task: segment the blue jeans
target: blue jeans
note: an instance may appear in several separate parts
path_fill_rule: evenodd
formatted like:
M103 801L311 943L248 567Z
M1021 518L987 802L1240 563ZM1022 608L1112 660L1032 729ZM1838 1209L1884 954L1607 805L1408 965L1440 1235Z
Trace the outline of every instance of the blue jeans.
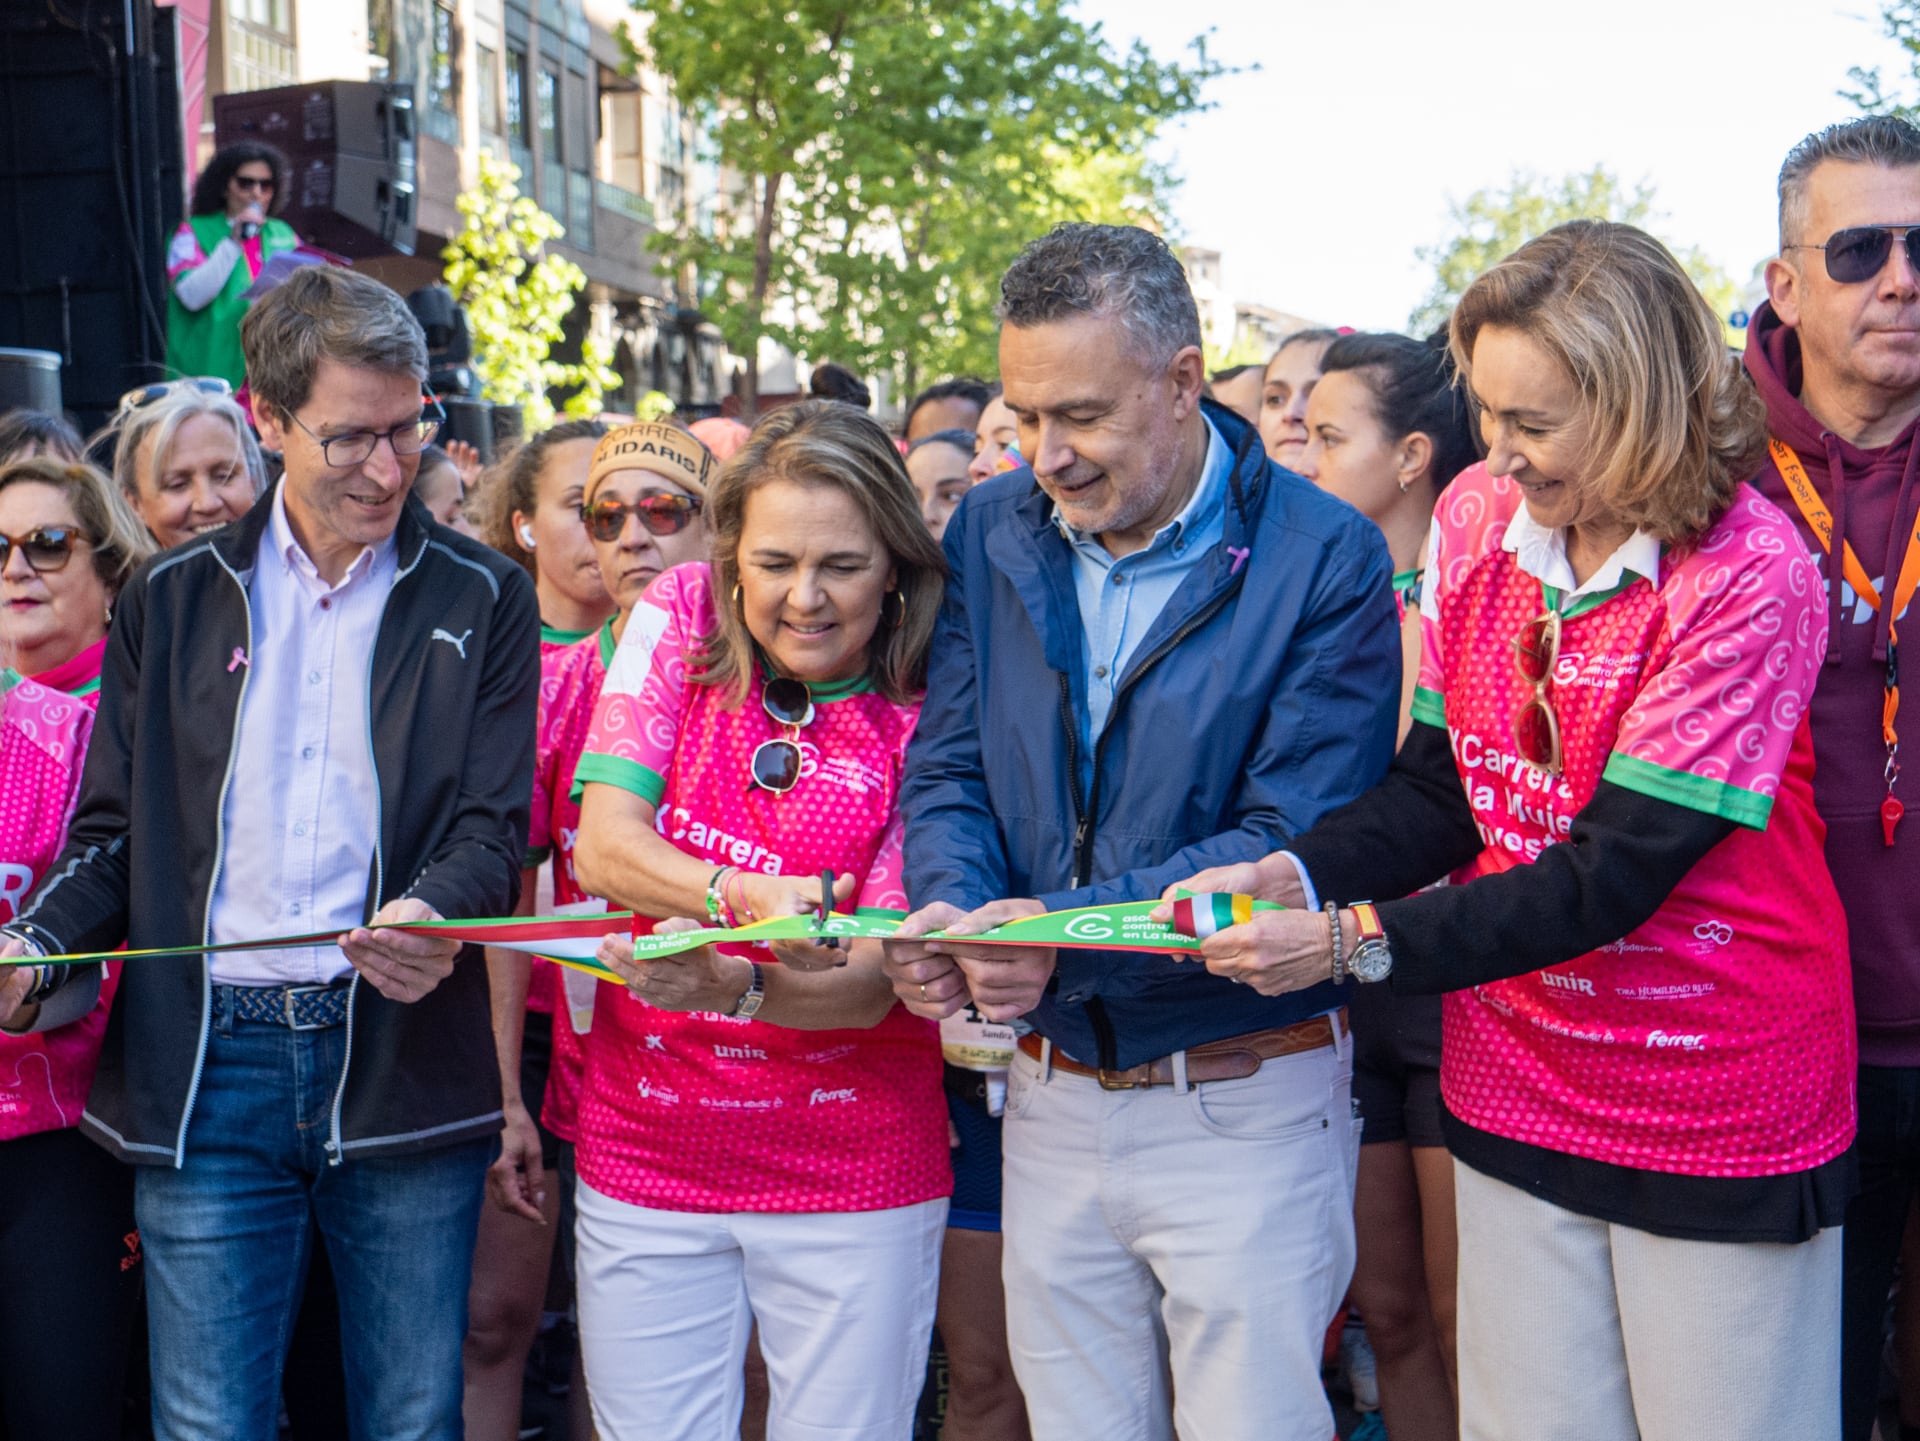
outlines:
M296 1032L279 1024L234 1020L216 1000L201 1084L188 1129L185 1167L138 1166L135 1209L146 1251L155 1441L274 1441L283 1363L305 1280L310 1235L318 1229L336 1278L342 1323L348 1413L353 1441L460 1441L463 1349L470 1273L485 1171L496 1142L474 1141L405 1157L355 1160L329 1167L324 1149L345 1051L345 1027Z

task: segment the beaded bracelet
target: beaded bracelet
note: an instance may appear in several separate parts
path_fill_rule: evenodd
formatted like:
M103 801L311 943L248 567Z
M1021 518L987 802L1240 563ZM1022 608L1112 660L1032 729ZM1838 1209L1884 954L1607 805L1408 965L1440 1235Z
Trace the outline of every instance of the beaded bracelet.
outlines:
M736 867L733 874L729 875L723 888L724 895L730 898L733 885L737 880L741 887L741 899L737 908L738 912L744 915L747 922L751 923L757 920L746 897L746 893L743 872Z
M721 866L714 874L707 887L705 904L709 923L716 925L731 925L731 921L725 918L725 898L724 881L739 868L732 866Z
M1340 908L1337 902L1327 902L1322 909L1329 920L1332 955L1332 978L1336 983L1346 980L1346 972L1342 931L1339 915Z

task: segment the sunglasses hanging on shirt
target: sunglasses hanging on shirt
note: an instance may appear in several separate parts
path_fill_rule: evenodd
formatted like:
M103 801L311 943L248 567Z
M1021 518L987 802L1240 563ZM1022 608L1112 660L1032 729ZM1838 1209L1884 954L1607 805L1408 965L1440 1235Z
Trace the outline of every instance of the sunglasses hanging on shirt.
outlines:
M788 735L768 740L757 746L750 760L750 778L753 785L776 795L783 795L794 788L801 776L803 757L798 740L799 731L814 721L815 712L810 689L804 682L785 677L775 677L764 682L761 705L770 718L790 731Z

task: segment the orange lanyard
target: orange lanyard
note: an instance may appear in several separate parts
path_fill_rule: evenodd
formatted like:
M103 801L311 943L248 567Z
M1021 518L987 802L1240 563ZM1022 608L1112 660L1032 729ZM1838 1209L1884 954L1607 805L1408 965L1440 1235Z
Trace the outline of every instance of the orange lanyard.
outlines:
M1885 844L1892 846L1894 830L1905 810L1892 791L1899 772L1896 722L1899 706L1896 618L1904 613L1920 584L1920 518L1916 519L1916 530L1909 543L1890 600L1892 608L1888 620L1888 651L1883 708L1883 740L1887 749L1885 777L1889 793L1881 808ZM1831 512L1793 448L1776 439L1769 439L1770 454L1798 508L1831 560L1834 525ZM1849 541L1843 544L1840 569L1847 583L1877 613L1883 602ZM1839 645L1839 636L1832 636L1829 645Z

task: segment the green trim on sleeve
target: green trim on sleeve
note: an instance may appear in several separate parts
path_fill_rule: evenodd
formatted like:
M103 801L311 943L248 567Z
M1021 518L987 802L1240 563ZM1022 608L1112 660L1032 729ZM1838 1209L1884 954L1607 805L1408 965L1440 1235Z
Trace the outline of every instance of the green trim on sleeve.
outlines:
M1444 696L1426 687L1416 687L1412 698L1410 710L1412 719L1444 729L1447 725Z
M657 806L664 794L665 777L636 761L598 753L587 752L582 755L576 767L570 798L578 801L587 783L604 783L629 792Z
M1641 794L1725 819L1750 829L1765 830L1773 799L1721 781L1675 770L1617 752L1611 756L1602 775L1604 780Z

